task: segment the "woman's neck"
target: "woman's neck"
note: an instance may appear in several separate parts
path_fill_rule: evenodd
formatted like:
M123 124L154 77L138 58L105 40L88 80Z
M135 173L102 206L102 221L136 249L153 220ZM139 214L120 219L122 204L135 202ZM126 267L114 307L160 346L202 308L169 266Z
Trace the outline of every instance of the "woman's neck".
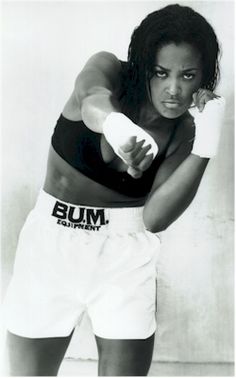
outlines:
M138 122L140 125L145 124L149 124L153 122L158 120L158 119L162 118L161 116L149 101L146 102L146 103L141 106L141 110L140 110Z

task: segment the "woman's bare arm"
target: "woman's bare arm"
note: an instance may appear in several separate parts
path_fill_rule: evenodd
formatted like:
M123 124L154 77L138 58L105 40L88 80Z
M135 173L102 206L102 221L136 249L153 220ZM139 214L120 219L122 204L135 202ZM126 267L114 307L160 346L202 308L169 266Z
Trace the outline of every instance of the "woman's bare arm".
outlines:
M102 125L108 114L115 111L120 111L119 104L117 100L116 95L120 88L120 82L121 64L114 54L106 52L101 52L92 56L88 61L76 80L75 87L75 96L78 102L78 106L80 107L82 118L87 127L96 132L102 133Z
M146 228L153 232L160 232L164 230L179 217L190 204L195 196L208 163L209 159L205 158L201 158L191 153L192 147L192 143L188 141L193 137L193 127L183 142L179 144L177 148L168 156L159 169L155 178L152 189L146 202L144 209L144 221Z

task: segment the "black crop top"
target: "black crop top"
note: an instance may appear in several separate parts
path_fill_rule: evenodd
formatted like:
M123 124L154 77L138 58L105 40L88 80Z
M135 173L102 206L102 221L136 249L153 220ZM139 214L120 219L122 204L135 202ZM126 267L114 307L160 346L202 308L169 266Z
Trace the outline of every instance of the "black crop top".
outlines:
M71 121L60 115L52 136L52 145L56 152L67 162L73 167L88 177L99 183L120 193L133 197L144 197L149 193L154 180L155 175L159 167L164 160L167 147L164 153L157 155L150 166L143 174L141 178L135 179L125 172L119 172L113 169L103 160L100 147L101 135L92 131L81 121Z

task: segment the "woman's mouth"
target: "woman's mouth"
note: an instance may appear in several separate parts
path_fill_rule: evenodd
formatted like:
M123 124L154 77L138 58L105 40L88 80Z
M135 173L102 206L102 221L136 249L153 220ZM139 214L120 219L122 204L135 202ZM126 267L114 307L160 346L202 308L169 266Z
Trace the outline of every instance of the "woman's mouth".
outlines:
M162 103L164 104L164 106L168 109L176 109L180 107L180 103L178 102L170 102L166 101Z
M162 102L167 109L176 109L180 107L181 105L182 104L178 101L168 100L169 101L164 101Z

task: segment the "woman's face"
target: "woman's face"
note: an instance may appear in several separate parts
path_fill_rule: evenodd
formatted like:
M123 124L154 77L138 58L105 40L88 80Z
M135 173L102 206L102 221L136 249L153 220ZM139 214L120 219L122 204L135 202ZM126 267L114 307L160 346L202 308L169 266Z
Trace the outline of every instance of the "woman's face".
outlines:
M154 74L150 81L150 95L152 103L155 109L161 116L172 119L180 116L189 108L192 102L192 94L200 88L202 77L202 70L200 53L192 46L186 43L182 43L178 45L171 43L159 48L156 54L155 65L153 68Z

